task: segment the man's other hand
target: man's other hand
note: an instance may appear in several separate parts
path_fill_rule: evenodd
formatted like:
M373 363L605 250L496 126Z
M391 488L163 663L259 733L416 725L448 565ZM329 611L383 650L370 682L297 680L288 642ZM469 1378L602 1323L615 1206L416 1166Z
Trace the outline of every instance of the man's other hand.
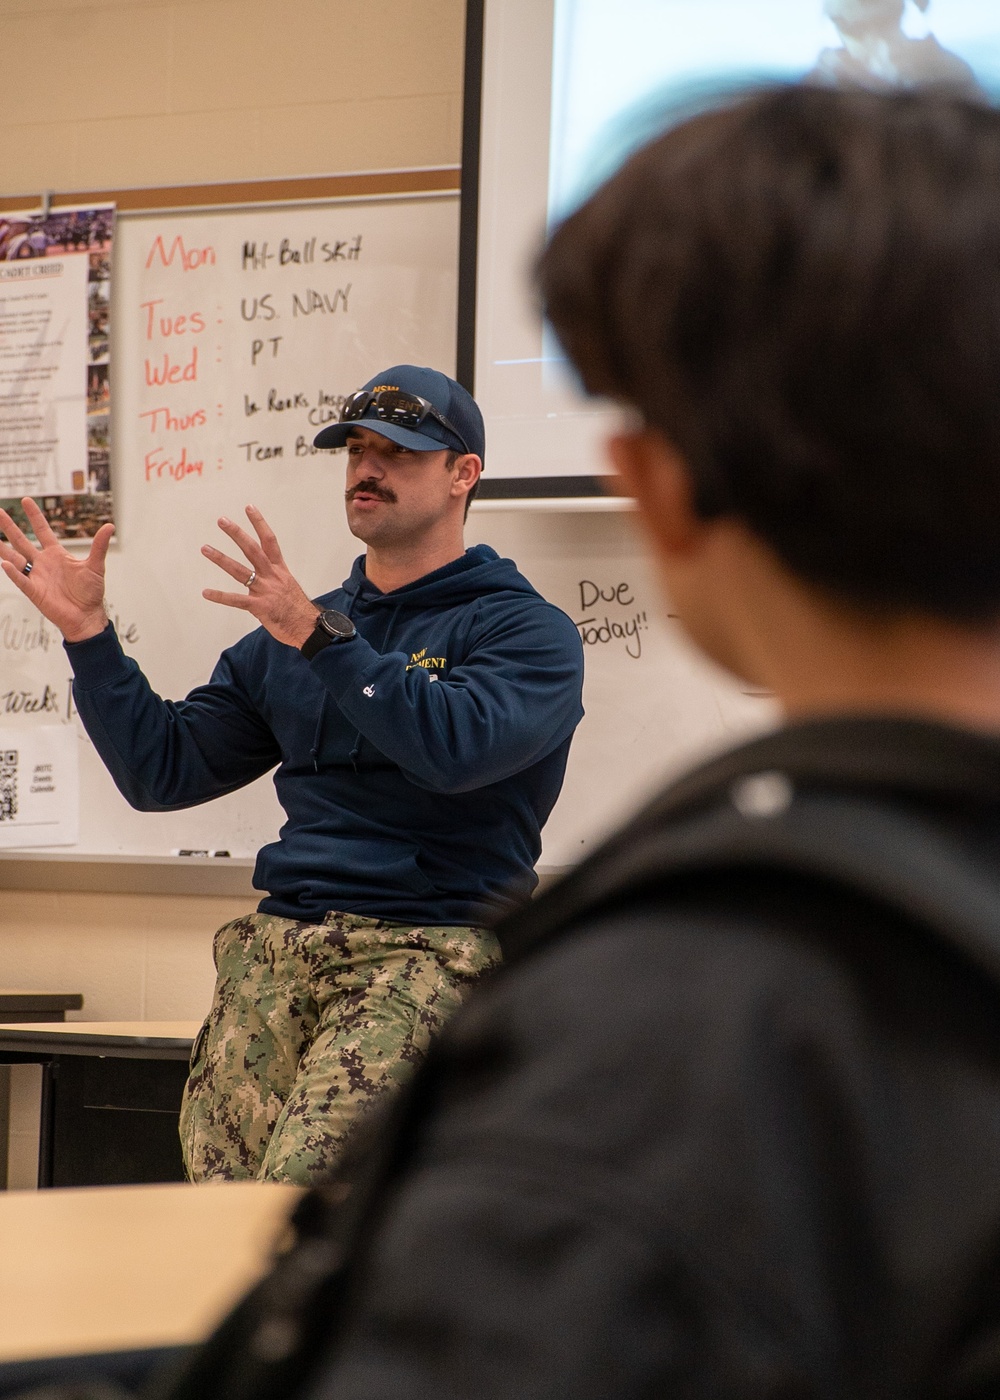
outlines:
M29 497L21 502L37 540L34 545L7 513L0 508L0 528L8 542L0 542L0 567L6 576L70 642L83 641L104 631L108 621L104 606L105 561L114 526L110 524L101 525L95 536L86 559L76 558L66 550L52 530L39 506Z
M320 609L307 596L287 568L276 537L256 506L248 505L246 514L256 534L256 540L232 520L219 518L219 527L241 550L248 563L237 561L209 545L202 546L202 554L247 589L246 593L234 594L211 589L203 590L203 597L209 601L250 612L277 640L290 646L301 647L314 630Z

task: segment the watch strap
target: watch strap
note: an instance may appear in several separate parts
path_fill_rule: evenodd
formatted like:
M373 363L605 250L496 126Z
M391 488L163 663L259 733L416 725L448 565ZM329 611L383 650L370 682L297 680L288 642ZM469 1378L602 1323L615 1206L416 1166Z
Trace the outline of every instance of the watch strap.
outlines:
M336 632L324 624L324 618L328 615L326 611L319 614L313 631L299 650L305 659L310 660L320 651L331 644L349 640L356 635L356 628L345 615L334 612L329 615L341 619L350 626L350 631Z
M317 623L315 628L300 649L301 654L305 659L310 660L320 651L334 642L335 638Z

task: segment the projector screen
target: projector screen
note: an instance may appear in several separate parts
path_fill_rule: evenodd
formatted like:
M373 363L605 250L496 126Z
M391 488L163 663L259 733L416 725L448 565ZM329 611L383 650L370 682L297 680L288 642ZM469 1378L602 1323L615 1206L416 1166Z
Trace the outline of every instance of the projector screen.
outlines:
M458 374L482 406L488 430L488 471L481 488L482 499L588 497L600 493L599 477L608 471L601 444L616 415L580 395L551 336L543 332L529 274L547 227L588 194L633 149L682 113L690 112L728 88L777 80L887 88L939 82L993 100L1000 98L1000 0L469 0Z

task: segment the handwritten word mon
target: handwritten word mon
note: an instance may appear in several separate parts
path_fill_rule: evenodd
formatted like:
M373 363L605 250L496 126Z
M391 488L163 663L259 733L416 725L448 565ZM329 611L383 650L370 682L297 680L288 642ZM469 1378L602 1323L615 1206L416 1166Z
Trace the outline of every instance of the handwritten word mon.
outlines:
M176 235L168 251L162 237L158 235L151 246L144 266L149 270L158 258L163 267L171 267L176 258L181 269L186 273L206 266L214 266L216 262L215 249L210 246L188 249L185 244L182 236Z

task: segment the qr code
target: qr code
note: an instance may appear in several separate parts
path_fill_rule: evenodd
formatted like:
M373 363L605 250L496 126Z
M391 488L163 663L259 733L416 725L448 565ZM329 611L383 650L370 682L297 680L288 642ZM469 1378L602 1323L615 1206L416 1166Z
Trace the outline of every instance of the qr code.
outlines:
M18 811L17 788L18 766L18 750L0 750L0 822L15 820Z

